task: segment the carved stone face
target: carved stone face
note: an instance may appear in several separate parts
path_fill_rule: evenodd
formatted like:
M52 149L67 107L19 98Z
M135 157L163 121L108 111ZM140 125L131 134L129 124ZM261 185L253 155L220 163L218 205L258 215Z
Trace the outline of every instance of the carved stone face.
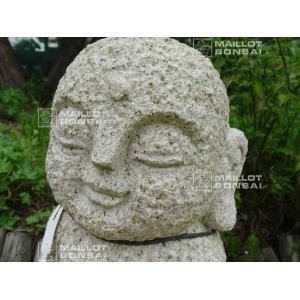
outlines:
M235 208L232 191L223 193L224 199L219 200L221 191L199 188L196 177L200 174L219 174L225 172L239 175L245 158L246 150L245 137L239 132L230 130L228 122L229 107L226 90L218 74L209 61L199 53L194 53L193 49L174 40L159 38L107 38L84 49L69 67L61 81L54 98L53 107L57 110L58 118L52 125L46 164L47 177L55 198L79 224L91 233L101 238L116 240L143 240L166 237L181 233L194 223L199 222L218 230L226 230L233 226L235 221Z

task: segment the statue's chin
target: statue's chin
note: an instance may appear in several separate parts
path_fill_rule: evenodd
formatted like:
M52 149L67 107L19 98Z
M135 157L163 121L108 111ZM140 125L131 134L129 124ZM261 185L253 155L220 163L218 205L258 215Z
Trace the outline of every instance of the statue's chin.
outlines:
M138 223L127 222L124 218L123 222L119 217L106 219L105 217L97 220L93 215L90 215L88 219L84 219L80 214L73 217L76 223L77 223L84 229L91 234L97 237L108 240L142 241L155 239L158 238L164 238L190 232L187 229L191 227L192 223L187 222L183 222L175 224L171 224L171 221L168 226L164 226L161 222L155 222L151 219L147 220L145 218L143 223L140 219ZM197 228L201 231L205 230L206 228L203 224L201 228L198 226Z
M91 234L100 238L111 240L118 240L139 241L150 240L158 238L164 238L190 232L201 232L212 228L205 225L201 220L206 213L204 205L211 201L204 201L204 199L197 200L193 198L189 201L175 200L180 198L180 194L175 197L167 197L156 203L154 198L148 197L144 194L140 193L125 195L113 195L97 191L87 185L82 187L80 194L69 195L67 200L62 198L60 202L65 209L74 219L76 223ZM189 232L189 228L196 223L198 225Z

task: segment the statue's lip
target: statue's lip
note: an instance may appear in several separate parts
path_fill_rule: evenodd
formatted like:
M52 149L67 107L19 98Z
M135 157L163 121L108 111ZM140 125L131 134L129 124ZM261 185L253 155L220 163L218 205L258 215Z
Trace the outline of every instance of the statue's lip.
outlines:
M120 203L124 200L124 197L130 192L128 191L124 192L120 192L106 188L99 188L98 186L96 191L93 187L90 187L87 183L85 186L86 195L91 202L105 206L114 206Z
M126 196L129 192L128 190L122 191L117 191L109 188L98 186L97 184L86 182L86 184L88 187L96 192L106 194L117 197L121 197Z

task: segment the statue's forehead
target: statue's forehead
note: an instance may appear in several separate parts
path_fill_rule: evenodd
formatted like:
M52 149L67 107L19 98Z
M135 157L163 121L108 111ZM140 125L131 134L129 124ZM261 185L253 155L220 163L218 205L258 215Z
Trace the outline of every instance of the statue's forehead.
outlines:
M88 47L82 51L68 68L66 73L60 82L57 92L58 96L69 101L82 103L82 107L87 109L95 103L100 103L109 99L122 100L122 86L126 86L125 97L137 104L158 103L162 106L175 103L177 105L185 104L193 100L202 103L210 100L212 106L228 105L228 99L226 99L226 91L217 71L213 67L210 61L199 53L195 54L194 49L171 39L155 38L145 38L137 39L133 38L123 39L116 38L98 42Z
M216 117L215 113L213 114L212 106L209 101L204 101L201 103L197 103L192 99L189 100L191 101L181 102L174 99L163 99L159 102L154 101L151 99L136 98L131 100L126 100L117 102L110 99L104 99L101 101L94 101L86 102L66 100L59 103L56 107L59 111L66 109L70 111L80 111L84 113L96 113L100 112L101 115L104 115L109 118L122 118L126 119L131 118L135 118L139 119L148 116L165 116L166 118L171 117L179 118L189 122L194 120L194 122L209 117Z
M69 107L73 107L79 110L88 111L99 111L106 114L110 119L116 117L114 116L132 118L139 115L148 116L159 114L177 116L188 121L193 120L197 122L206 117L228 119L228 112L227 95L219 81L215 87L213 83L207 82L194 82L189 78L182 78L178 75L174 80L170 80L163 82L155 80L155 76L145 76L131 77L118 73L111 76L106 76L94 74L93 78L78 78L75 80L66 75L63 79L54 99L54 107L60 110Z
M227 93L218 73L213 67L210 61L197 52L194 56L194 50L173 40L167 39L106 39L107 40L92 45L84 50L69 67L65 75L61 80L54 99L53 106L59 111L67 107L85 111L95 111L100 113L118 127L136 124L144 125L153 122L171 123L185 129L187 132L198 136L199 140L205 137L211 137L204 140L219 140L224 141L227 135L228 127L229 108Z

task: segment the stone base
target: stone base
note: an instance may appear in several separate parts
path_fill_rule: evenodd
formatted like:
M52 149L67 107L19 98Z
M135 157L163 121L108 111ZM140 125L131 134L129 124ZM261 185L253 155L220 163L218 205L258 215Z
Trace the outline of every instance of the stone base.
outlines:
M90 234L73 220L68 213L64 211L59 222L54 239L56 250L52 254L47 257L47 261L72 262L157 262L226 262L226 256L223 245L218 232L210 236L179 240L156 244L134 246L136 245L127 245L111 243L96 237Z

